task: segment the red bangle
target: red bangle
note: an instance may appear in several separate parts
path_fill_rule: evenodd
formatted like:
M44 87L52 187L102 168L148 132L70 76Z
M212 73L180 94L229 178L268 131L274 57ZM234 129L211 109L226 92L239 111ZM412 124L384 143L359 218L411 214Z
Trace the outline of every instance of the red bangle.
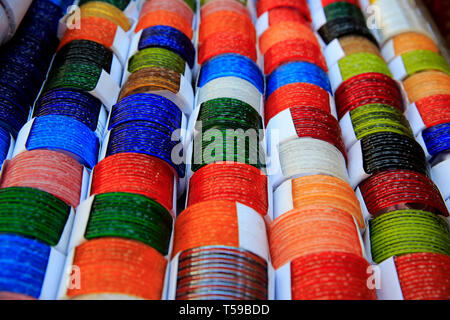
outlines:
M253 166L240 163L234 162L232 163L216 163L205 166L194 173L189 183L188 206L204 201L213 200L227 200L241 203L254 209L264 217L267 213L268 209L267 176Z
M360 184L360 188L364 201L369 212L373 216L377 216L381 214L395 210L406 209L417 209L424 210L445 216L449 215L447 208L438 189L431 179L419 173L407 170L391 170L372 175Z
M321 67L324 71L328 71L325 59L320 48L316 44L304 39L290 39L280 42L278 42L271 46L264 55L264 64L265 74L270 74L279 66L284 63L295 61L301 61L313 63Z
M298 106L289 108L298 137L310 137L328 142L340 150L344 157L346 158L346 151L344 143L342 139L342 133L338 122L330 113L315 107Z
M269 26L272 26L280 23L289 21L301 23L307 25L309 24L309 22L301 12L295 8L291 7L278 7L273 9L272 9L268 12L269 18Z
M393 257L404 300L448 300L450 296L450 283L448 279L450 279L450 258L448 255L433 253L416 253Z
M401 92L396 82L388 76L380 73L365 73L353 77L343 82L335 93L335 98L338 117L340 119L348 112L362 105L378 103L395 107L403 113L403 101Z
M94 167L92 180L91 195L115 192L123 192L140 194L156 201L170 211L173 209L173 204L174 172L171 166L162 160L158 158L143 154L133 153L120 153L105 158Z
M273 92L266 101L265 106L265 124L266 126L273 117L284 110L292 107L309 106L315 107L323 110L329 113L331 112L330 105L330 96L328 92L316 85L307 83L293 83L281 87Z
M302 256L293 260L290 267L291 271L291 294L293 300L310 300L314 299L323 300L333 300L337 299L346 300L377 300L376 289L371 289L366 285L369 275L367 271L370 264L363 258L353 254L341 252L326 251Z
M284 7L292 7L296 9L303 15L306 20L310 22L311 20L310 14L309 7L306 0L258 0L256 4L256 9L258 18L262 14L275 8Z
M243 37L241 34L233 32L220 32L222 33L217 33L210 36L199 45L198 54L198 63L201 65L207 61L215 56L227 53L236 53L247 57L256 62L257 58L257 55L255 43L247 37Z
M426 127L429 128L441 124L450 123L450 95L434 95L429 97L424 98L415 102L417 108Z

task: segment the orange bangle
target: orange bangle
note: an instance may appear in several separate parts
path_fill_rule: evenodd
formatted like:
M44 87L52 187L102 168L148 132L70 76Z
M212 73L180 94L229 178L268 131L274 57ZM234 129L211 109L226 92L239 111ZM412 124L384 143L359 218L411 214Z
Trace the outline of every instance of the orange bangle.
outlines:
M358 231L352 216L345 212L339 209L331 208L326 205L315 205L298 209L294 209L284 214L272 222L269 232L271 257L274 268L277 269L289 262L301 256L313 253L328 251L334 251L350 253L362 257L362 250Z
M432 51L439 54L439 49L433 41L425 35L420 33L410 32L406 32L408 33L403 33L393 38L393 40L395 55L398 56L411 51L420 50L425 50Z
M292 182L292 190L293 204L295 209L300 209L307 206L313 205L324 204L331 208L339 209L349 214L355 218L361 228L365 228L365 223L358 199L357 198L354 191L349 184L340 179L334 177L323 175L312 175L293 179Z
M153 0L147 1L143 4L140 14L139 18L144 17L147 13L155 11L164 10L170 11L178 14L184 18L190 25L192 25L194 14L192 10L185 1L181 0Z
M403 81L404 87L408 95L410 102L412 103L427 97L438 95L450 95L450 76L440 71L431 70L417 73L409 77Z
M357 53L370 53L375 55L383 59L380 51L374 43L366 38L361 36L355 35L350 35L339 38L339 42L346 56Z
M94 16L106 19L121 27L124 31L128 31L131 27L131 23L123 12L113 5L106 2L93 1L83 4L80 8L81 18Z
M91 17L81 18L80 22L81 29L70 29L66 31L59 45L58 50L62 48L66 44L74 40L88 40L96 42L103 45L108 48L111 48L116 34L117 26L116 24L104 18L89 16Z
M199 38L198 40L200 45L204 41L210 36L216 33L227 32L232 32L239 33L246 37L250 39L256 44L256 32L253 24L251 20L246 16L237 13L232 11L219 11L211 14L201 21L199 29Z
M169 26L177 29L182 32L190 39L192 39L193 35L192 25L180 15L177 13L165 10L160 10L156 11L153 11L146 14L140 18L135 30L136 33L143 29L154 26L161 25Z
M122 88L119 95L119 100L120 100L127 96L138 93L148 92L162 90L168 90L176 94L179 91L181 79L181 75L175 71L162 67L148 67L139 70L131 74Z
M67 297L72 298L89 294L100 294L104 293L121 294L152 300L161 299L163 290L167 261L161 254L151 247L137 241L119 238L110 238L106 237L87 241L76 248L73 260L73 265L79 267L81 286L67 289Z
M259 47L262 54L264 54L275 44L286 40L299 39L304 39L316 45L320 48L319 44L316 37L311 29L307 26L301 23L297 22L283 22L270 27L262 34L259 40Z
M175 222L173 256L180 252L190 249L203 246L218 245L239 247L239 230L236 203L229 201L220 201L213 200L198 203L188 207L180 214Z

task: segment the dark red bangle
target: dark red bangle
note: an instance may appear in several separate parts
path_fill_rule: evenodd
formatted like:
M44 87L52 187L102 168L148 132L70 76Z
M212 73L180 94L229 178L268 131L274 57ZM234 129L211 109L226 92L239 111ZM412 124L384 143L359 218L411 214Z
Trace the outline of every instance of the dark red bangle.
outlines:
M447 208L438 189L431 179L420 173L408 170L390 170L373 175L359 185L364 201L369 212L373 216L377 216L390 211L402 209L417 209L424 210L445 216L449 215Z
M302 61L313 63L321 67L324 71L328 71L325 59L320 48L316 44L304 39L291 39L279 42L278 42L271 46L264 55L264 64L265 74L269 74L280 65L287 62Z
M353 77L343 82L335 93L335 98L338 117L340 119L349 111L363 105L376 103L389 105L398 109L403 113L403 101L400 89L395 81L386 75L379 73L365 73Z
M329 113L331 112L330 105L330 97L328 92L320 87L313 84L305 83L292 83L281 87L273 92L268 98L265 104L265 122L266 126L273 117L279 113L291 107L304 106L312 106L323 110Z
M289 109L291 113L292 118L298 137L309 137L325 141L333 145L340 150L344 157L346 158L346 151L342 136L341 130L338 122L330 113L315 107L309 107L299 106L297 107L293 107Z

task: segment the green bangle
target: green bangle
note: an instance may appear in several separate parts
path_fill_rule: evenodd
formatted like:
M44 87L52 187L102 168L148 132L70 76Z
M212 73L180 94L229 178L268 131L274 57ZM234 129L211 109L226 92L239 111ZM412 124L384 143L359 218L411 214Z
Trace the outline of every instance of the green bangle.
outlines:
M102 69L96 65L80 63L69 63L71 64L66 64L57 69L53 69L49 76L45 91L47 91L58 88L65 88L78 89L86 91L90 91L94 90L97 85L99 79L101 75Z
M407 72L408 76L410 76L418 72L428 70L438 70L450 75L450 69L445 59L440 55L432 51L428 50L416 50L405 53L401 55L405 68Z
M392 78L392 75L387 65L384 60L377 56L373 54L369 53L357 53L346 56L338 61L338 65L342 76L343 81L345 81L356 75L367 73L379 73L384 74Z
M40 190L26 187L12 187L0 189L0 233L12 233L27 236L44 242L51 246L55 245L59 242L70 212L70 207L61 200L50 194Z
M90 215L85 234L86 239L93 239L103 237L118 237L131 239L142 242L152 247L164 255L168 254L170 240L172 232L172 226L173 220L170 214L166 209L156 202L142 195L127 193L108 193L106 194L96 195L92 205Z
M384 214L374 219L369 221L370 234L372 258L374 262L379 263L391 257L409 253L424 252L432 252L450 255L450 246L449 229L447 224L441 217L429 212L418 210L399 210Z
M128 66L128 72L133 73L144 68L151 67L163 67L184 75L185 71L186 63L179 55L169 50L162 48L158 48L147 48L142 50L138 52L130 58Z
M364 105L350 111L350 115L357 140L364 138L365 136L380 132L392 132L408 136L414 138L410 125L405 116L396 108L388 105L380 104L367 104L369 105Z
M364 23L365 19L360 8L352 3L342 2L334 2L324 7L324 11L327 21L334 20L338 18L351 18Z
M184 2L188 4L188 5L192 10L195 14L197 6L197 1L195 0L184 0ZM201 5L203 5L202 3Z

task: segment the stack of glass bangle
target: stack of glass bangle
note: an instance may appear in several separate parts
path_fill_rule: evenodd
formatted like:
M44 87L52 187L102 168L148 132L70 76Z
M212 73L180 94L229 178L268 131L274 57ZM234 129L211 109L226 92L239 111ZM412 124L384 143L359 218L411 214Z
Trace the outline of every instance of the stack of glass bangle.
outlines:
M411 124L414 134L426 153L427 159L431 166L431 174L441 191L448 207L450 207L450 185L448 184L450 163L449 157L450 151L450 110L448 106L450 102L450 69L446 61L440 54L441 44L437 43L437 38L430 29L411 24L400 31L396 32L391 39L386 39L382 51L393 73L398 75L397 80L402 81L408 100L408 105L405 112ZM401 14L396 17L400 20L405 20L412 16L418 21L424 21L423 17L408 3L400 2L396 5L401 8ZM385 5L381 11L381 20L385 19L386 11L391 9L392 5L387 6L382 2L377 2L373 5ZM403 64L407 72L401 76L398 71Z
M119 19L117 14L104 17L118 22L136 46L129 49L124 65L124 72L121 80L122 86L116 101L111 109L102 139L102 147L98 163L93 168L88 194L89 198L80 204L77 214L84 217L75 222L66 265L78 266L82 275L80 287L64 287L62 278L59 299L166 299L165 287L173 226L176 210L178 188L182 190L185 173L183 158L183 143L180 131L185 125L187 115L192 111L193 90L191 86L191 69L194 64L195 52L192 40L195 27L195 10L182 0L137 2L136 16L130 18L137 22L132 25L125 19ZM104 1L127 13L131 11L132 1ZM99 4L95 1L82 1L82 6L90 6L83 19L90 19ZM181 145L180 161L176 161L171 152ZM78 38L77 34L70 38Z
M444 264L450 254L450 243L448 223L445 218L448 213L441 191L432 181L425 153L436 155L432 161L441 161L445 152L445 134L432 135L439 130L440 120L445 118L445 94L436 93L448 77L448 68L422 18L408 1L391 1L377 0L369 3L379 7L381 27L373 31L379 42L359 30L325 40L328 44L325 50L333 85L337 111L349 156L349 176L360 201L368 227L364 236L366 252L370 262L381 268L384 279L398 284L399 290L378 290L379 299L450 299L450 287L445 277L450 268ZM370 1L360 1L363 10ZM323 9L327 18L329 10L325 5ZM419 144L415 139L422 140L421 135L426 142ZM407 103L403 98L406 94L410 98ZM343 3L336 2L335 6L344 6ZM342 10L340 15L346 15L348 11ZM423 275L419 275L418 269L423 270ZM399 82L394 80L403 80L403 87ZM321 17L317 12L313 17Z
M39 137L33 136L37 140L32 151L27 151L19 143L13 148L20 131L27 121L34 103L46 77L53 56L58 46L57 31L59 19L63 16L70 1L36 0L31 4L13 38L1 48L0 65L2 76L0 80L1 128L1 158L2 170L0 196L0 239L2 251L0 265L0 290L2 299L55 299L57 289L47 283L58 283L62 271L58 264L64 262L65 252L65 238L70 230L73 213L72 208L77 206L81 196L81 184L83 173L82 165L68 154L50 150L53 146L40 144ZM54 261L56 265L50 265L49 261ZM14 153L14 158L9 160Z
M197 42L198 55L196 61L199 68L196 90L196 102L188 128L190 136L187 158L187 191L186 208L176 219L174 233L174 246L171 258L172 277L168 299L183 300L225 299L230 300L266 300L271 298L270 257L265 223L270 220L268 181L265 171L265 152L261 102L264 92L264 77L257 63L256 33L249 9L244 2L233 0L212 0L201 2Z
M365 257L360 239L360 230L364 230L365 224L359 203L350 185L346 168L347 156L332 97L331 85L327 74L328 68L322 52L321 42L312 28L310 9L305 1L281 1L259 0L257 4L258 26L265 26L259 32L259 49L264 58L266 78L265 121L271 146L269 152L271 162L281 164L278 168L274 165L269 168L272 176L274 194L273 199L274 220L269 226L270 248L275 275L276 299L300 299L304 300L325 299L378 299L375 290L366 286L368 262ZM333 19L340 10L332 10L329 19ZM326 26L327 32L331 35L338 31ZM343 10L350 13L356 10ZM279 16L287 18L272 19ZM342 276L331 276L337 273Z

